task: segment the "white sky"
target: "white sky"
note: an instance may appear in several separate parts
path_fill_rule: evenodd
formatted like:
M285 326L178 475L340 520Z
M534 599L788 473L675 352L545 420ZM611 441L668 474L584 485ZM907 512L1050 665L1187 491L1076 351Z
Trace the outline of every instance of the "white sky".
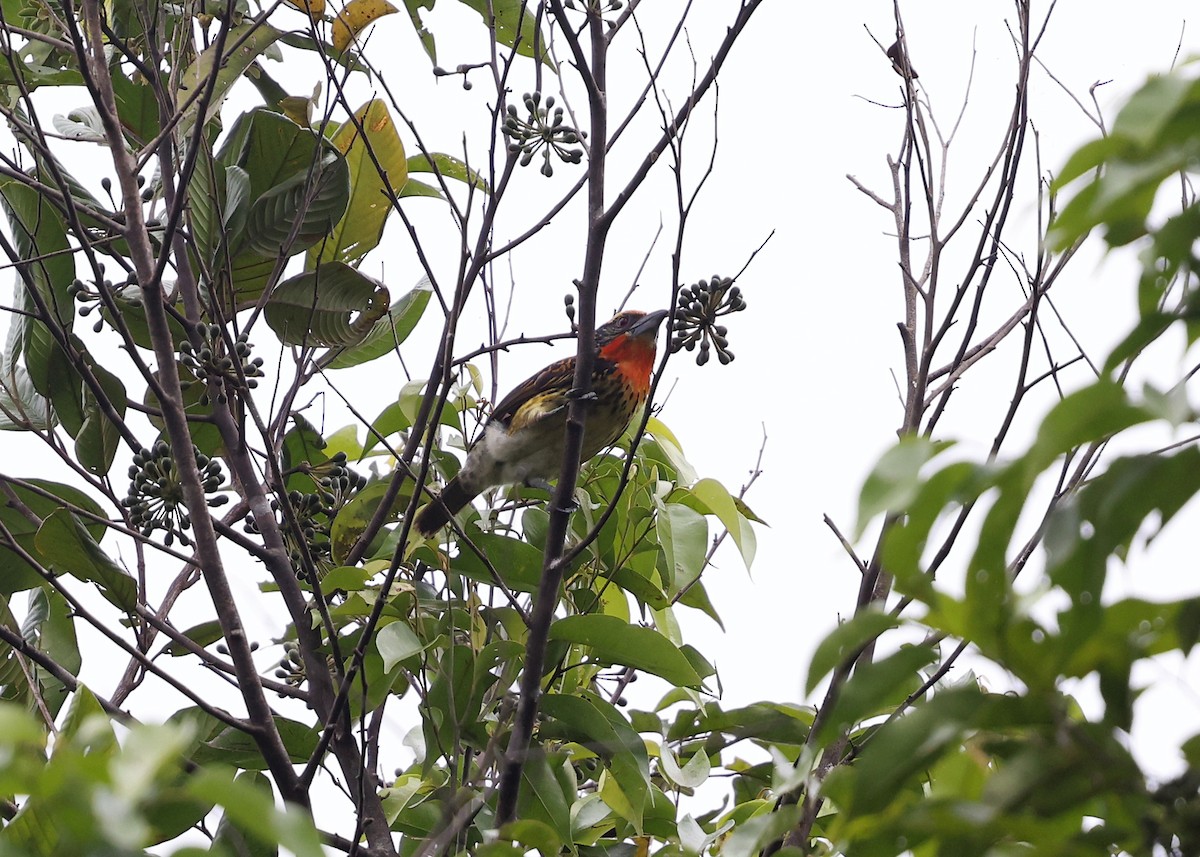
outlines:
M685 352L673 361L660 391L672 390L661 418L676 432L700 475L715 477L736 493L754 463L765 427L768 438L761 477L746 500L772 526L758 530L759 550L752 578L729 551L704 581L727 626L723 635L705 618L685 621L690 640L720 667L727 706L763 699L803 702L802 686L811 650L853 607L858 575L821 519L826 513L851 534L859 485L878 456L894 439L901 413L890 372L900 370L901 291L887 215L851 186L846 173L885 191L886 157L900 140L902 114L868 102L897 104L900 81L863 27L869 27L886 47L894 37L891 2L810 4L770 0L752 22L721 76L718 162L688 233L683 281L736 272L773 229L777 233L740 281L750 307L728 323L735 363L697 368ZM948 206L963 199L1007 122L1014 61L1003 20L1011 4L930 1L904 6L911 56L941 124L954 122L976 46L974 86L948 177ZM1060 4L1040 55L1057 78L1082 97L1095 80L1112 80L1097 93L1106 116L1151 72L1172 62L1189 2L1161 0L1137 5L1105 1ZM467 151L477 159L486 144L478 110L489 87L479 71L468 94L450 77L435 83L406 22L397 16L377 24L371 48L389 45L387 75L433 149L461 155L464 123ZM648 310L667 305L673 204L663 163L609 240L600 316L622 300L662 218L668 223L629 306ZM513 257L512 274L517 283L509 334L563 331L562 298L581 269L583 224L576 207ZM1090 354L1097 359L1132 320L1134 266L1130 253L1103 260L1095 246L1081 255L1052 294ZM1200 727L1197 667L1156 667L1151 705L1172 713L1134 740L1154 770L1170 773L1178 763L1171 748ZM976 455L985 450L1008 395L1003 352L966 378L941 429ZM1032 117L1041 135L1043 165L1052 170L1096 130L1045 72L1035 69ZM1169 532L1150 563L1113 575L1121 586L1164 597L1196 593L1191 564L1179 560ZM537 162L525 171L497 231L499 241L521 232L568 181L565 165L550 183L536 173ZM400 223L392 222L383 247L363 268L401 293L421 276ZM376 415L405 382L384 361L340 377L364 412ZM447 273L453 270L454 242L446 212L433 201L416 200L410 210ZM479 59L477 47L450 38L456 20L476 28L478 19L440 3L434 22L445 68ZM702 67L735 3L699 3L691 42ZM501 356L501 393L564 350L533 346ZM712 103L699 110L689 149L693 179L706 162ZM432 314L403 354L413 373L425 372L421 348L436 331ZM1024 253L1034 252L1031 194L1015 210L1027 225L1010 233ZM1051 399L1034 397L1008 449L1013 452ZM645 72L633 65L630 77L613 80L614 103L634 92ZM279 628L279 613L249 612L264 641ZM5 470L20 472L9 456L32 454L24 440L7 436ZM670 19L680 2L645 3L646 13ZM629 167L625 148L612 159L614 190ZM357 105L373 95L369 84L357 79L350 100ZM685 93L686 67L666 91L677 103ZM1182 56L1200 49L1200 31L1186 31ZM1009 277L994 289L997 296L1020 297ZM513 90L530 89L528 64L519 69ZM294 93L309 91L315 77L284 83ZM350 420L330 411L330 430ZM478 341L465 334L459 340L466 351ZM494 272L502 284L510 277L505 265Z

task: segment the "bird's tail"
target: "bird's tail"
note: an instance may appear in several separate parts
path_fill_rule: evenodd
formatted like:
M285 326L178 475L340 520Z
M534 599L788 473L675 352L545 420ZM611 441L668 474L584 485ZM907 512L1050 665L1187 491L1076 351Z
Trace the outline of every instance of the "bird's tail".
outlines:
M432 536L445 525L459 511L471 501L477 492L471 492L462 485L459 478L456 477L450 480L440 494L436 497L418 513L415 523L417 529L422 536L427 538Z

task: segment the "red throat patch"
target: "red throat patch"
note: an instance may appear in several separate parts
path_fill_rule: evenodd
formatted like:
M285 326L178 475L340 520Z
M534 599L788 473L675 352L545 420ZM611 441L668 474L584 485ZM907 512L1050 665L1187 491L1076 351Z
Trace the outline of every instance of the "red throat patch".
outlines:
M617 365L617 369L640 399L648 394L656 350L653 339L640 337L635 338L623 333L600 349L599 356Z

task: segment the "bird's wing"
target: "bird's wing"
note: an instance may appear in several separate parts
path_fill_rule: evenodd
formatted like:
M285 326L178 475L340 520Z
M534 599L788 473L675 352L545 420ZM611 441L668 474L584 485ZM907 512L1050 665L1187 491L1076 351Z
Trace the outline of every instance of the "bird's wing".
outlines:
M491 420L503 424L511 433L562 411L569 403L568 393L574 383L575 358L566 358L549 365L514 388L493 411Z

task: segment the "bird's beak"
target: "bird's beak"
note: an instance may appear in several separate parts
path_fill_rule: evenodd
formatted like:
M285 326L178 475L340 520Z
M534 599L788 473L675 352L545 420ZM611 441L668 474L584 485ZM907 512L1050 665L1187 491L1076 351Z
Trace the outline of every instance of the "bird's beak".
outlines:
M660 310L648 313L641 319L630 329L629 334L632 337L638 337L647 336L656 337L658 329L664 319L668 317L670 313L666 310Z

